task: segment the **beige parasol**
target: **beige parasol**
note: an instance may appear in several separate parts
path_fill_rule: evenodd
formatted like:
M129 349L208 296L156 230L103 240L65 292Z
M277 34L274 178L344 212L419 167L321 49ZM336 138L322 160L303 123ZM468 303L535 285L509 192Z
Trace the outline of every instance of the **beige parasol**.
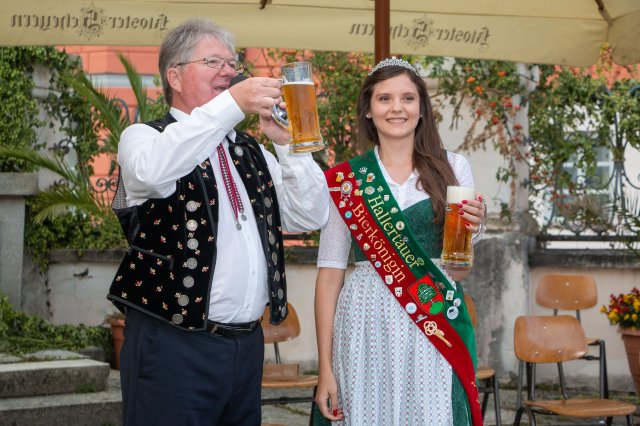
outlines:
M600 48L606 41L613 49L613 60L620 64L640 63L640 0L449 0L202 0L5 0L0 5L0 45L48 45L83 44L110 45L158 45L167 31L184 20L193 17L207 17L227 28L236 36L238 47L262 47L373 52L376 45L377 56L385 56L389 53L460 57L569 65L591 65L598 57Z

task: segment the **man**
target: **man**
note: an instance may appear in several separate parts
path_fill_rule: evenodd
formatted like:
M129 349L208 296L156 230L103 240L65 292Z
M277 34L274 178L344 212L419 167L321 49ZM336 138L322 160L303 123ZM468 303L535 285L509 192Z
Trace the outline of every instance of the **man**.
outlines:
M126 196L126 206L116 210L131 246L113 281L108 298L127 312L124 344L120 355L124 425L259 425L261 421L260 397L264 342L259 322L265 307L269 303L271 322L278 323L286 317L286 291L281 224L289 231L316 230L327 221L329 197L322 173L310 155L287 156L289 134L271 119L271 106L281 103L280 80L265 78L249 78L230 87L230 81L243 67L236 61L233 38L227 31L208 21L193 19L170 31L160 48L159 65L166 100L171 106L170 114L161 120L129 127L122 133L118 153L121 180L113 208ZM259 113L261 129L274 143L279 161L248 135L232 130L246 114Z

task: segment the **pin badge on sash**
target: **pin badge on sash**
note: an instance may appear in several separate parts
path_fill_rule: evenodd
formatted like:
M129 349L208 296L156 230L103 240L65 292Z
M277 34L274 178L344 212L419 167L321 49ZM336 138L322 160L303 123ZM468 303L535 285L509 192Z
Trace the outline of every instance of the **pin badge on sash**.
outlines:
M409 292L413 298L419 305L424 312L428 314L436 315L440 313L444 310L444 301L442 295L433 283L423 279L411 285L408 289Z
M347 182L343 182L341 186L341 191L344 196L349 196L352 190L352 183L349 181L345 181Z
M459 312L458 308L454 306L450 306L447 310L447 317L452 320L456 319L459 313Z

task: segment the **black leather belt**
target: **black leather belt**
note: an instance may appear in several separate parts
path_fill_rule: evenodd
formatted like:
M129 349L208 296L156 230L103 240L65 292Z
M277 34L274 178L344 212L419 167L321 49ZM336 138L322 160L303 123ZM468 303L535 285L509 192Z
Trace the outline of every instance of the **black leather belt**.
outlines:
M209 320L208 319L206 328L209 333L220 336L227 337L232 337L249 335L259 326L261 319L257 320L252 322L244 323L240 323L230 324L220 323Z

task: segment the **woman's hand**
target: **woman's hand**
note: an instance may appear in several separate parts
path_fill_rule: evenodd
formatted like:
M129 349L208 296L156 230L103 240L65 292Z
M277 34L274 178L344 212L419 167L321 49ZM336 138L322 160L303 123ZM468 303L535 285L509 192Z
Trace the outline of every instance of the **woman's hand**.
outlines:
M344 415L341 408L338 407L337 388L337 383L334 375L332 371L324 372L321 371L319 375L318 385L315 400L322 415L329 420L335 421L344 419Z
M477 193L475 199L471 200L462 200L458 207L464 212L461 216L464 221L467 228L470 232L474 233L478 232L480 225L483 221L485 216L486 205L482 193Z

